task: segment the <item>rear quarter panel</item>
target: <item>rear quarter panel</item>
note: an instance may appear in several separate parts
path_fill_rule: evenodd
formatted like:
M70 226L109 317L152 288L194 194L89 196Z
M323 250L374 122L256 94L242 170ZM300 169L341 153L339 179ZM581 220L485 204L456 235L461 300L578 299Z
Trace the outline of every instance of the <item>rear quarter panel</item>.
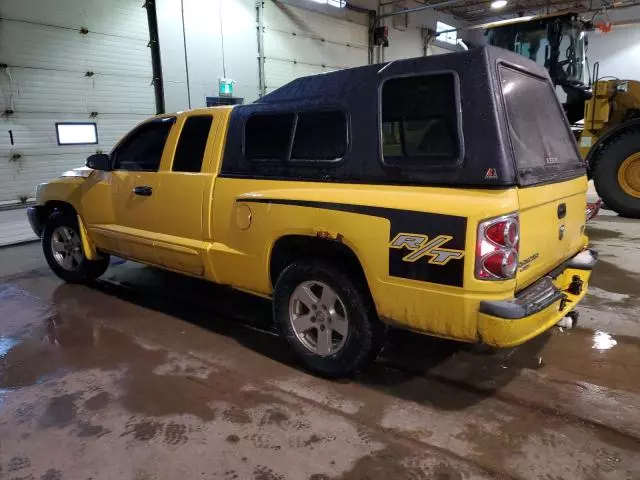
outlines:
M339 184L219 178L215 186L214 205L214 241L210 254L216 281L263 295L270 295L272 290L269 274L269 259L272 245L283 236L292 234L314 236L323 231L337 237L356 254L363 268L379 315L387 322L436 335L470 341L477 340L477 310L480 299L504 299L513 295L516 281L494 282L480 282L474 279L475 241L478 220L516 211L518 198L515 189L484 190ZM410 263L403 259L413 251L408 248L390 248L390 244L399 233L427 236L423 244L441 235L452 237L441 247L461 250L464 255L460 260L450 260L445 266L429 262L434 257L424 256ZM251 226L243 230L238 219L246 217L247 208L251 213Z

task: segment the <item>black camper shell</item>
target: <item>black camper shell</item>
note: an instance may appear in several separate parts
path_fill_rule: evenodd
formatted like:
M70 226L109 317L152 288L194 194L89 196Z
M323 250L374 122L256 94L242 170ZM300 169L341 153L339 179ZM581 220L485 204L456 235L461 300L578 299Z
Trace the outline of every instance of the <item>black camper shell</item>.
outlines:
M490 45L462 52L394 61L299 78L266 95L254 103L235 107L231 114L220 176L289 180L382 184L425 185L481 188L538 185L577 177L585 174L585 166L545 68L517 54Z

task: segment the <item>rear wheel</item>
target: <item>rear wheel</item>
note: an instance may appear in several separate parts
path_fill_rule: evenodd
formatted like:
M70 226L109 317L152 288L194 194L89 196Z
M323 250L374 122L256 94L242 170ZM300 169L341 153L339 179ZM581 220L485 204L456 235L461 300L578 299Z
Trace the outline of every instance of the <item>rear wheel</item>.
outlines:
M593 160L593 176L596 190L607 206L623 216L635 218L640 218L640 130L634 130L620 134L601 149Z
M334 378L347 376L363 368L377 356L383 342L384 328L377 317L373 303L368 293L349 276L332 265L323 262L301 261L292 264L281 274L275 286L274 303L274 317L280 331L296 356L307 368L321 375Z
M43 231L42 240L43 251L48 264L55 274L68 283L80 283L95 279L104 273L109 265L109 258L107 254L96 260L90 260L86 258L82 245L78 224L77 217L71 213L63 212L55 212L48 219Z

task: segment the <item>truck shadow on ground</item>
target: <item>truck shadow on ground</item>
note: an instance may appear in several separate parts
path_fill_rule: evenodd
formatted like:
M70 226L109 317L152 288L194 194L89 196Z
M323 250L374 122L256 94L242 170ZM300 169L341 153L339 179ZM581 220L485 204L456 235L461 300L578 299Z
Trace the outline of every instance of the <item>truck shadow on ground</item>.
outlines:
M510 382L523 368L537 368L541 363L539 355L549 336L542 335L518 348L498 351L481 350L474 346L390 328L385 346L378 360L366 371L349 380L403 399L445 410L459 410L482 401ZM284 346L284 341L278 337L272 321L270 302L235 290L151 267L143 267L135 265L131 267L122 266L110 270L103 280L94 282L89 286L106 294L193 324L217 334L228 336L247 348L297 370L301 369Z

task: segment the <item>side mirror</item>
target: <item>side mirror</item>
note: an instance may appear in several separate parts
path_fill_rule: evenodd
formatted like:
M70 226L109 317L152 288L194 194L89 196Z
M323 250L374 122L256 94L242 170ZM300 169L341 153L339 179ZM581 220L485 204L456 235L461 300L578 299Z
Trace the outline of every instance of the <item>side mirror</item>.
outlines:
M111 159L109 155L101 153L95 154L89 156L86 161L86 166L92 169L104 171L111 171Z

